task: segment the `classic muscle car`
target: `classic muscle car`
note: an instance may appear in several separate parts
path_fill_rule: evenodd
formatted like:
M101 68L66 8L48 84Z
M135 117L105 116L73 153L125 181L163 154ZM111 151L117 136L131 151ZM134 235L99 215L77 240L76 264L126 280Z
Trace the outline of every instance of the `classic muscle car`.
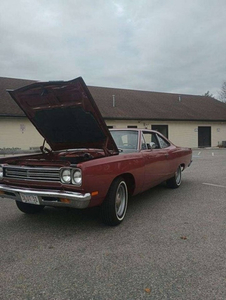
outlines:
M83 79L80 77L74 80L66 82L40 82L9 92L12 97L44 138L40 153L21 156L4 158L0 160L0 197L14 199L18 208L25 213L32 214L41 212L45 206L83 208L99 206L103 222L109 225L117 225L122 222L126 214L129 196L135 195L151 188L163 182L170 188L178 188L181 184L181 172L191 164L191 149L176 146L158 132L145 129L114 129L109 131Z

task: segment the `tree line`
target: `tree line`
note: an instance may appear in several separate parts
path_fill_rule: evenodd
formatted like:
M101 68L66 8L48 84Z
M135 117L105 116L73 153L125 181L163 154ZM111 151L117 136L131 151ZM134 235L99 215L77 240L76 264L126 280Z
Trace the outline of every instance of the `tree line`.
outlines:
M221 91L219 93L219 100L220 100L226 103L226 81L222 84Z
M226 103L226 81L224 81L222 85L221 89L218 93L218 97L217 98L221 101L225 103ZM212 97L214 98L213 94L212 94L208 91L203 95L208 97Z

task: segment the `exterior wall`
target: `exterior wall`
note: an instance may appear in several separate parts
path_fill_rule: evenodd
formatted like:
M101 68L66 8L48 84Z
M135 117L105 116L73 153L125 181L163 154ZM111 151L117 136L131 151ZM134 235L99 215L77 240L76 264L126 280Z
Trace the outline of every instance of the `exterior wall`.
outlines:
M198 147L198 127L201 126L207 126L211 127L211 147L216 147L220 145L221 145L223 140L226 140L226 122L224 123L212 122L180 122L178 123L174 122L169 125L169 140L170 138L174 144L185 146L194 147Z
M172 121L168 122L162 121L154 121L146 120L148 121L128 120L106 120L107 125L116 128L127 128L127 126L136 126L139 128L144 128L151 129L153 125L168 125L169 139L175 144L181 146L196 148L198 147L198 126L211 126L211 146L213 147L221 145L222 141L226 141L226 122L222 123L218 122L179 122ZM9 148L19 148L23 150L27 150L33 148L40 147L43 143L43 137L38 133L36 129L28 119L24 117L25 118L0 118L0 149Z
M31 122L26 118L22 118L0 118L0 147L1 149L10 148L19 148L25 150L35 147L40 147L43 143L43 138L38 132Z
M211 138L212 146L215 146L222 145L222 141L226 141L226 122L224 123L218 123L211 125Z
M175 121L154 121L146 120L148 121L124 120L106 120L107 125L116 128L125 128L128 126L137 126L137 128L144 128L151 129L153 125L168 125L169 139L175 144L179 146L183 146L187 147L196 148L198 147L198 126L211 126L211 146L214 147L221 145L222 141L226 141L226 122L211 122Z

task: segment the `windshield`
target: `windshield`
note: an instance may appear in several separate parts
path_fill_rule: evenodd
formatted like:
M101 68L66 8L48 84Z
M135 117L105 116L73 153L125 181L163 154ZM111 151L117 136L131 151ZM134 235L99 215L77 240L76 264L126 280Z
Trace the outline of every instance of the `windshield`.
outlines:
M114 130L110 131L113 138L119 150L121 150L124 152L133 152L137 151L138 147L138 132L136 131L128 130Z

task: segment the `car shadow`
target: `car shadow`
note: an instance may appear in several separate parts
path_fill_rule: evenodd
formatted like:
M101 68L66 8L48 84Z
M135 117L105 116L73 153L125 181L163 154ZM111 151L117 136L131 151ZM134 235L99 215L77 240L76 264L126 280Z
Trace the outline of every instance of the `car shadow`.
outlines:
M74 208L63 208L47 207L40 213L31 215L20 212L15 205L15 211L13 208L13 213L10 218L13 227L15 228L15 223L20 228L27 230L38 231L54 231L57 227L58 232L73 232L80 230L103 230L103 228L117 228L115 227L109 227L101 222L100 208L96 207L79 210ZM129 198L128 209L126 218L120 226L127 226L133 221L133 217L139 218L139 212L149 209L154 209L160 206L162 201L168 202L168 193L172 191L163 183L144 192L135 196Z

